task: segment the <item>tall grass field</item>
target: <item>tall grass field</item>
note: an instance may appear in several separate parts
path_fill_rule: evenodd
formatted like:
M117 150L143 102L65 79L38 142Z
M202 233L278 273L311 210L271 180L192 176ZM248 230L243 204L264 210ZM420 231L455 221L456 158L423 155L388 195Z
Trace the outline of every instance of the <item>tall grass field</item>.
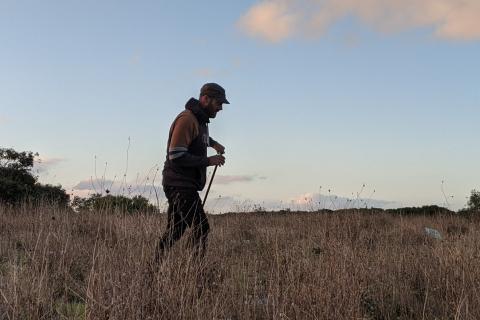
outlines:
M47 206L16 208L0 207L0 319L480 319L480 227L477 220L451 215L423 216L403 216L352 210L329 213L237 213L209 216L211 230L206 257L201 261L193 260L187 235L176 245L161 265L152 266L155 244L165 227L167 217L163 214L116 214L100 212L80 214ZM426 234L425 226L440 231L441 240Z

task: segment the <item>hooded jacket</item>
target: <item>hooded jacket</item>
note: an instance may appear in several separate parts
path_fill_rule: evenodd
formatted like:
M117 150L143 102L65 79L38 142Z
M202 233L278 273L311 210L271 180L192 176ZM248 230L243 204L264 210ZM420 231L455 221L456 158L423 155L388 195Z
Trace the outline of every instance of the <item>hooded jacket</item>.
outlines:
M206 169L208 165L207 151L207 147L216 143L209 135L208 128L209 118L197 99L192 98L185 104L185 110L176 117L171 126L167 146L167 153L166 160L164 164L162 186L169 186L195 189L200 191L204 188L206 181Z

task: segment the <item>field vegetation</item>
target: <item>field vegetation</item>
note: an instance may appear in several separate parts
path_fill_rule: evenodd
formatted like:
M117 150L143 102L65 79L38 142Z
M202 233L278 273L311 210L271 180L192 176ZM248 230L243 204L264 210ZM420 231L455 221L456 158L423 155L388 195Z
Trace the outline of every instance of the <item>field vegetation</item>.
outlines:
M234 213L208 217L212 228L207 256L200 262L193 260L187 239L182 239L163 263L155 268L151 263L155 244L166 223L164 214L129 214L98 211L80 212L43 205L44 206L0 207L0 319L480 319L480 233L478 220L471 216L460 216L454 213L404 215L368 210L348 210L332 212ZM443 238L437 239L425 234L425 227L437 229Z

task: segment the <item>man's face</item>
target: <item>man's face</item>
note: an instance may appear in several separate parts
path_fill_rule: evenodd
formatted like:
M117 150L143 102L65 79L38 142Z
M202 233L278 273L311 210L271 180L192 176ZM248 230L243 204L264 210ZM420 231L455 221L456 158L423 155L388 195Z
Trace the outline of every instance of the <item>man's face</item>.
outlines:
M215 118L217 113L223 109L223 104L220 102L215 98L211 98L209 97L207 105L205 107L206 111L210 118Z

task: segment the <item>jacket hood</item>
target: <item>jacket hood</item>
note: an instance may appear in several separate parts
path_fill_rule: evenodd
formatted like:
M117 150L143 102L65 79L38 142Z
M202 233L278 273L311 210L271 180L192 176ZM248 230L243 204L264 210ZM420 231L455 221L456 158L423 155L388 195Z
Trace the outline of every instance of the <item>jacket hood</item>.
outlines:
M209 123L209 117L208 115L200 105L200 101L192 97L187 102L184 109L192 111L199 121L205 123Z

